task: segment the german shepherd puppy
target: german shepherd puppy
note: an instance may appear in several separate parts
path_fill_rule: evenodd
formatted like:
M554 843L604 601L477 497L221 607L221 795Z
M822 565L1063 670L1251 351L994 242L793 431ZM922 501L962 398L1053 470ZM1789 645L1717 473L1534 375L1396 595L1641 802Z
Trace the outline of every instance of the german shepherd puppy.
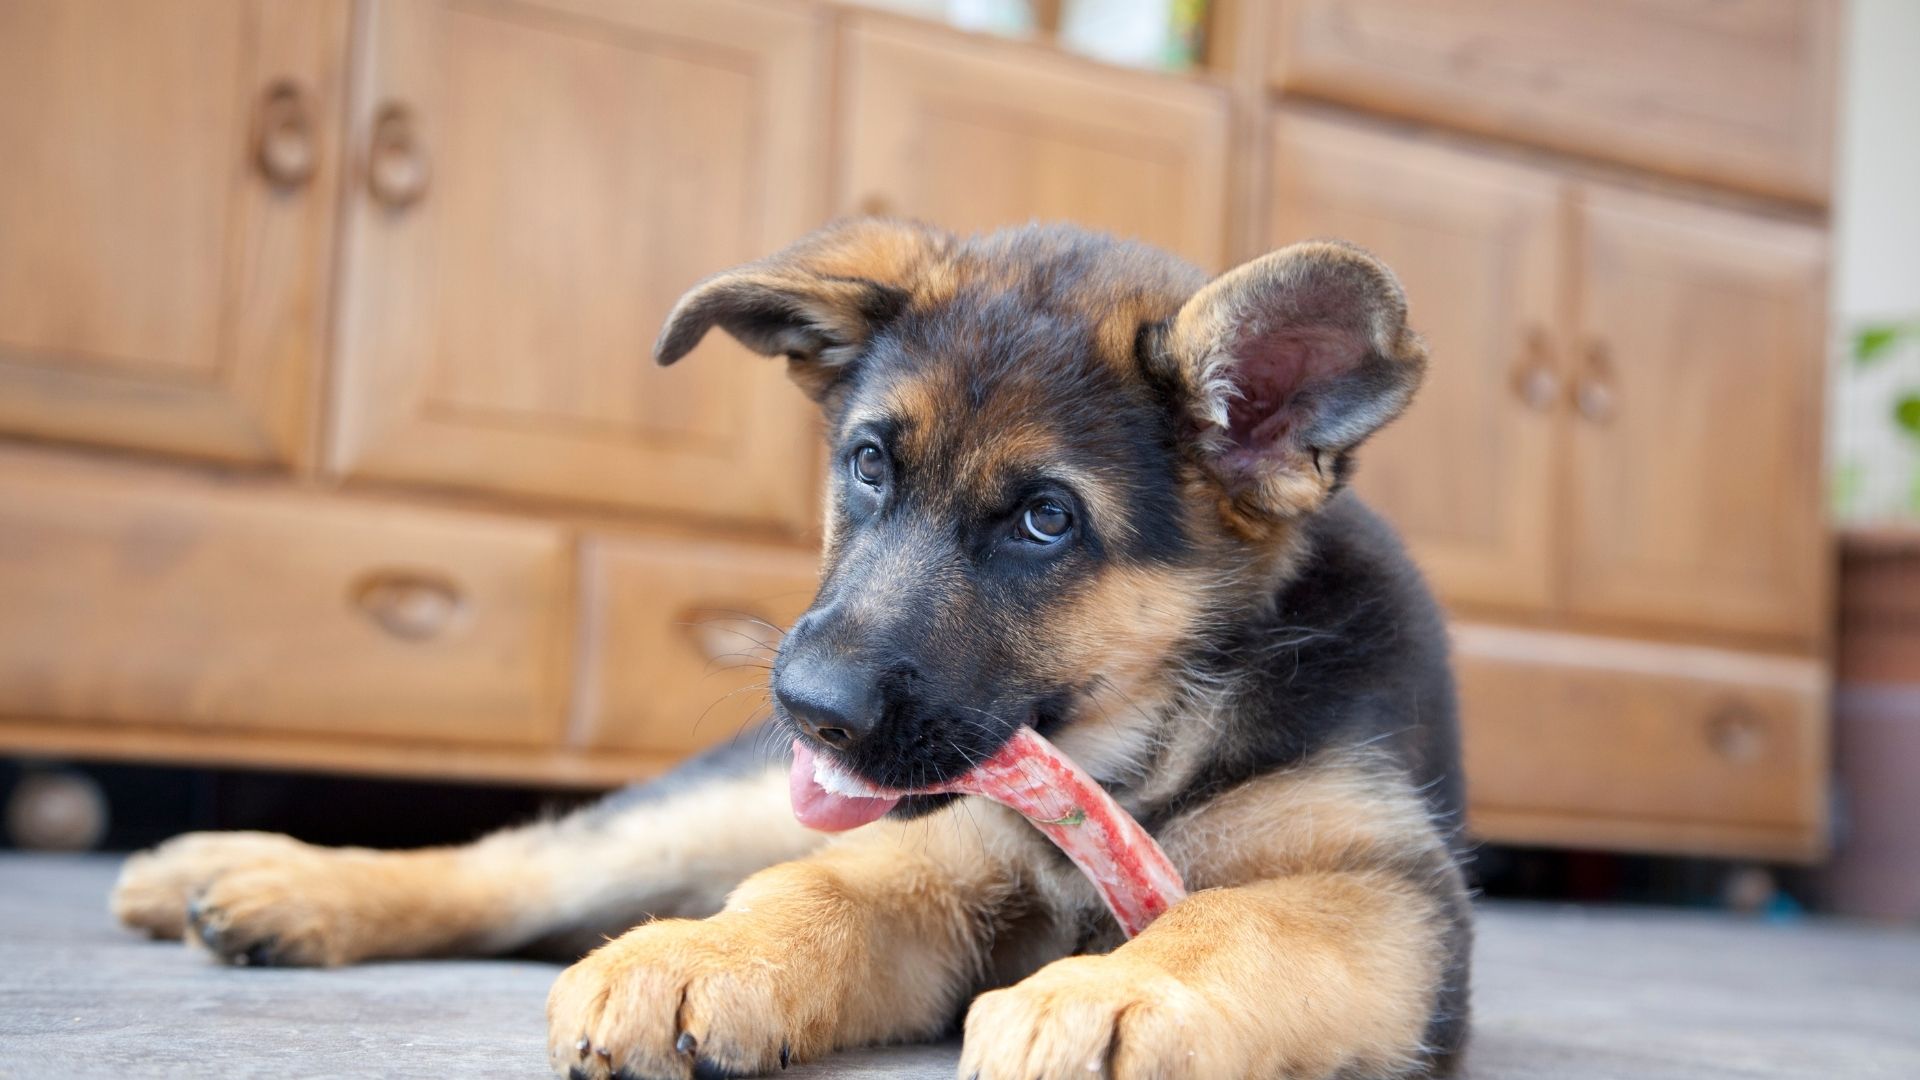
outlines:
M1470 914L1455 842L1463 798L1443 620L1391 531L1343 489L1354 448L1408 404L1426 363L1395 276L1365 252L1336 242L1295 244L1212 279L1164 253L1066 227L1028 227L967 239L892 220L852 220L698 285L673 309L655 348L659 363L680 361L714 326L787 366L823 411L831 445L822 586L812 607L784 636L772 674L772 744L800 738L836 768L883 787L919 788L960 775L1030 724L1102 782L1166 849L1192 894L1126 942L1088 881L1017 814L977 798L919 796L835 840L797 825L794 809L819 793L772 755L730 747L567 818L500 833L465 847L406 852L324 849L265 834L189 834L129 862L113 900L123 921L165 935L191 934L230 962L331 965L378 957L497 952L621 931L561 974L548 1003L552 1067L567 1076L675 1078L762 1073L845 1046L937 1036L965 1018L961 1078L1396 1077L1446 1071L1466 1037Z

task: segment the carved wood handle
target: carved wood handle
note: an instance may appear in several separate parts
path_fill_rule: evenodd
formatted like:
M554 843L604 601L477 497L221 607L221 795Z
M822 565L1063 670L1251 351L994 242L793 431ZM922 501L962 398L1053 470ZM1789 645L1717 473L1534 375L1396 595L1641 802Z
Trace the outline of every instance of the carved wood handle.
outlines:
M741 610L702 607L685 611L678 622L714 670L748 666L763 666L770 664L777 650L782 633L771 621Z
M430 176L430 166L413 111L401 103L387 103L378 113L372 131L367 160L367 181L370 194L378 203L391 209L403 209L419 201L428 191Z
M254 150L255 164L263 178L275 188L295 189L305 185L316 172L318 155L310 105L304 92L293 82L279 81L269 87L262 97L256 115Z
M377 570L359 579L351 590L351 600L355 607L383 630L405 640L422 641L440 636L459 619L466 608L466 599L458 585L450 579L433 573L407 570Z
M1531 409L1543 412L1552 410L1559 401L1562 390L1562 376L1555 362L1549 336L1543 328L1536 326L1527 331L1521 359L1513 374L1513 387L1520 400Z
M1724 704L1711 713L1705 724L1705 736L1708 743L1720 757L1730 762L1745 763L1759 757L1766 743L1766 724L1757 711L1745 702L1733 701Z
M1589 421L1598 424L1608 423L1617 415L1618 407L1617 392L1614 385L1613 367L1610 349L1603 341L1591 342L1586 351L1586 359L1574 389L1575 404L1581 415Z

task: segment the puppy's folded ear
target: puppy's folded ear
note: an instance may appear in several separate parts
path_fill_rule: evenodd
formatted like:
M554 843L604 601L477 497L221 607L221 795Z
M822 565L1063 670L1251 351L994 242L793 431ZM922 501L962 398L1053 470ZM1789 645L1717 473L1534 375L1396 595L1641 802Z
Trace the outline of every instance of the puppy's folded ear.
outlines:
M953 244L950 236L917 224L881 219L853 219L826 226L766 259L714 275L691 288L670 312L653 349L656 362L669 366L690 352L711 328L718 326L756 353L787 356L792 377L817 400L825 398L875 333L908 306L916 287Z
M1316 509L1339 484L1349 451L1404 409L1422 379L1427 358L1423 344L1406 326L1406 302L1399 282L1383 264L1361 249L1338 242L1311 242L1286 247L1221 275L1186 302L1169 326L1161 347L1184 391L1202 463L1223 488L1236 515L1266 521L1289 519Z

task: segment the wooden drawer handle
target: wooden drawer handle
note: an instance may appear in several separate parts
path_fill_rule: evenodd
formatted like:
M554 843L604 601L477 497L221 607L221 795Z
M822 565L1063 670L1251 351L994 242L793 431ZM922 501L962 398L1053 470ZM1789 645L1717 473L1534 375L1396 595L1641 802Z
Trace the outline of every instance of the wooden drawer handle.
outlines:
M456 583L444 577L430 573L401 570L385 570L369 573L354 585L351 598L355 607L383 630L401 639L416 641L432 639L445 633L462 615L466 607L465 598Z
M1766 743L1766 724L1758 712L1748 705L1737 702L1730 702L1715 710L1706 722L1705 733L1707 742L1722 759L1734 763L1742 764L1753 761L1761 755Z
M1561 396L1561 375L1554 361L1547 331L1535 326L1527 333L1521 360L1513 375L1513 387L1517 395L1526 406L1537 411L1545 412L1554 409Z
M1580 414L1594 424L1606 424L1614 418L1618 410L1610 349L1605 343L1595 341L1588 346L1584 366L1576 382L1574 393L1575 404Z
M272 186L283 189L296 189L307 183L316 172L318 156L310 109L305 93L293 82L281 81L270 86L262 97L256 118L255 163L262 177Z
M771 665L783 633L772 621L742 610L703 607L687 610L679 620L695 647L715 670L750 666L767 667Z
M428 192L430 168L413 111L401 103L388 103L379 111L373 127L367 162L367 181L370 194L378 203L391 209L403 209L419 201Z

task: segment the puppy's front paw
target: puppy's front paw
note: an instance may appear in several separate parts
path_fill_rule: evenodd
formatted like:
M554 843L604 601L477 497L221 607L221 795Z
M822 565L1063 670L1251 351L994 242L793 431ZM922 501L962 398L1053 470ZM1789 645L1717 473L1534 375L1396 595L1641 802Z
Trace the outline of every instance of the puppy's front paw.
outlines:
M189 901L220 875L238 867L298 856L307 846L288 836L258 832L202 832L185 834L169 840L150 851L133 854L124 864L109 903L114 914L126 926L146 931L155 938L179 939L187 929Z
M1220 1013L1206 997L1159 969L1112 955L1075 957L1057 961L1012 987L983 994L975 1000L967 1016L959 1077L983 1080L1084 1080L1092 1076L1112 1080L1198 1080L1251 1075L1245 1062L1235 1062Z
M386 902L388 882L369 853L345 852L303 845L275 857L253 860L221 873L188 898L187 919L192 933L220 960L240 965L338 966L392 953L386 938L406 919L403 908Z
M561 975L549 996L550 1059L557 1073L575 1078L617 1077L656 1080L753 1075L785 1066L791 1056L827 1045L835 995L821 971L809 977L794 960L793 943L756 926L750 915L729 912L704 921L665 920L639 927L588 955Z

